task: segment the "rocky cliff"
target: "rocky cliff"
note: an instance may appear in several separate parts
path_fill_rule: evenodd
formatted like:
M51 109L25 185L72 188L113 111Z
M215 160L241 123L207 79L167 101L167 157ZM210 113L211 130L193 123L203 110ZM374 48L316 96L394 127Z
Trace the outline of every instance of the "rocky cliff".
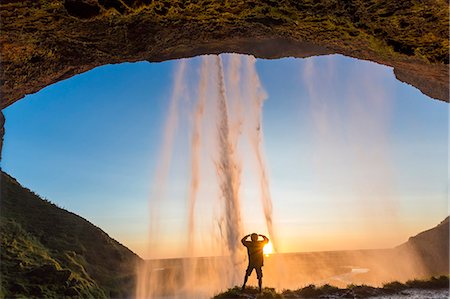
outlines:
M449 216L439 224L433 228L420 233L415 236L409 238L409 239L406 243L402 244L395 249L403 255L415 256L417 258L410 263L416 263L422 265L423 270L425 275L447 275L450 273L449 268Z

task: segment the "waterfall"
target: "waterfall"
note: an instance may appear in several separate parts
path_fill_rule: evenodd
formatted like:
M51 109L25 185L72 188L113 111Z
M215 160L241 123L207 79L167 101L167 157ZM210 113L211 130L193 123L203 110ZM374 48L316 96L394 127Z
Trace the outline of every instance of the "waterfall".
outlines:
M161 202L167 190L167 182L175 144L174 139L177 128L189 128L190 143L189 147L190 177L188 181L186 218L187 222L186 254L177 265L169 269L166 261L155 260L147 262L139 267L136 298L157 298L168 294L172 297L183 298L207 298L219 291L242 283L245 264L245 251L239 240L244 236L244 222L241 206L243 199L240 194L242 170L244 166L238 144L244 139L251 144L252 154L257 164L255 177L259 178L262 209L270 239L276 245L273 224L272 205L269 184L269 178L263 151L262 106L267 96L264 91L255 67L256 58L233 54L225 56L210 55L201 57L198 75L198 84L187 84L187 73L194 73L195 65L188 60L179 60L175 73L171 100L168 112L159 161L155 176L155 187L150 202L151 231L149 252L157 246L160 227ZM216 175L217 192L215 209L211 222L216 225L209 230L214 249L220 248L207 259L199 259L197 232L198 228L197 209L201 207L202 185L207 175L201 171L205 165L213 168ZM196 102L189 102L192 113L190 125L180 124L181 98L190 93L195 94ZM205 143L214 145L206 149ZM208 150L208 157L201 154Z

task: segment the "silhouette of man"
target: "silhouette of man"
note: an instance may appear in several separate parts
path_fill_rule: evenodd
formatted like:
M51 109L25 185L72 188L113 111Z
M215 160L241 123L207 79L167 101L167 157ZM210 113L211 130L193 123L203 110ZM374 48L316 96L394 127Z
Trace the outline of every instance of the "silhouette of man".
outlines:
M262 281L263 251L263 247L270 241L267 237L263 235L259 235L255 233L244 236L241 241L244 246L247 247L248 258L249 262L246 271L243 285L241 290L244 290L248 279L254 268L257 274L259 290L261 292L262 285ZM262 241L258 241L258 236L260 236L264 239ZM246 240L250 235L251 241Z

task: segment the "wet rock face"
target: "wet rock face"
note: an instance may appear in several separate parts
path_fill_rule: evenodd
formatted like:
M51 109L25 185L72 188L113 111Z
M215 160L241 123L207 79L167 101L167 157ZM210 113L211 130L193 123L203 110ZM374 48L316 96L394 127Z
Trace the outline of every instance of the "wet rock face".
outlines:
M393 66L399 79L415 86L431 97L448 102L448 2L444 0L403 1L381 0L364 1L354 0L255 0L249 1L227 0L222 1L196 0L28 0L21 1L1 0L0 11L2 33L0 37L2 66L1 71L1 109L29 94L36 92L46 86L104 64L144 60L159 61L208 53L237 52L265 58L274 58L290 56L301 57L336 53Z

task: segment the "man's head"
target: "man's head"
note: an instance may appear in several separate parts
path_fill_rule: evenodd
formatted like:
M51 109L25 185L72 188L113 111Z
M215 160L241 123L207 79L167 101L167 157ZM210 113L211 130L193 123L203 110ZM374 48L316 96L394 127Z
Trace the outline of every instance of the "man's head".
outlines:
M252 233L251 235L251 239L254 243L255 242L258 240L258 234L254 233Z

